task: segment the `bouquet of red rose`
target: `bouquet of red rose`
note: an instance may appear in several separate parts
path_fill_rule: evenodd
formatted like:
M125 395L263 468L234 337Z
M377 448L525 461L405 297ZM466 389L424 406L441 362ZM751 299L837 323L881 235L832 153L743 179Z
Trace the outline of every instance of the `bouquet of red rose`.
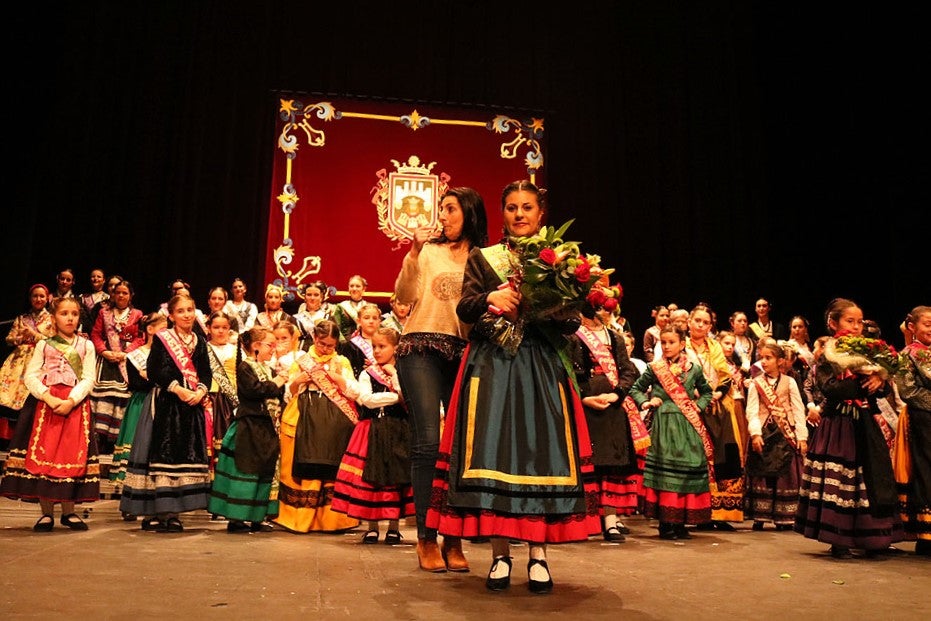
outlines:
M596 288L598 281L603 277L613 273L614 269L604 269L600 266L601 256L581 253L579 242L563 240L563 236L574 220L570 220L558 228L545 226L534 236L509 239L518 261L515 268L523 301L523 310L528 320L532 321L557 315L577 313L589 300L590 295L609 297L603 288Z
M513 357L522 340L526 323L544 323L552 319L575 319L591 295L609 297L606 289L595 288L599 280L615 270L600 268L600 256L582 253L578 242L564 240L563 236L574 220L570 220L558 228L544 226L536 235L518 238L508 238L508 244L512 250L511 263L513 274L501 287L511 287L521 292L522 300L517 320L513 322L506 319L494 308L479 322L478 329L486 334Z

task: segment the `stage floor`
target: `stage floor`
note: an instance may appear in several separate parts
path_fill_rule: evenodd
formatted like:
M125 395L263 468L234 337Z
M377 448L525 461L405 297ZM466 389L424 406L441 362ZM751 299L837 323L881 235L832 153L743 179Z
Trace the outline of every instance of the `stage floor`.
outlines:
M88 532L72 532L57 524L52 533L34 533L31 528L39 515L39 506L0 498L0 547L3 553L0 604L5 619L255 619L440 619L527 620L554 615L574 619L701 620L786 618L865 620L931 619L931 560L913 555L914 542L896 544L896 552L874 559L832 560L827 546L791 532L751 531L749 521L739 525L737 532L699 532L686 542L659 540L655 524L635 515L625 521L634 533L621 545L594 538L584 543L550 546L548 557L556 588L550 595L532 595L527 588L527 546L513 546L514 566L510 590L496 594L483 586L491 558L490 543L463 543L473 572L433 574L418 569L414 546L416 531L409 521L402 524L404 546L361 545L364 528L341 534L294 534L284 531L255 534L227 534L224 521L214 521L204 510L182 515L186 531L172 534L141 532L139 522L124 522L113 498L86 505Z

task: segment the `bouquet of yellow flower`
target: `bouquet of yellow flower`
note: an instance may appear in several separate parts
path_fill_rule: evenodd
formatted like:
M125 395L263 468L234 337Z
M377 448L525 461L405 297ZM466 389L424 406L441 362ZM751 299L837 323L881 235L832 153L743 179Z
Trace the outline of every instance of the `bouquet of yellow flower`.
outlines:
M516 255L515 279L522 296L524 308L529 320L541 319L558 314L578 312L588 302L588 298L601 278L613 273L614 269L605 269L600 266L601 256L581 253L579 242L566 241L562 238L575 219L568 221L558 228L544 226L536 235L519 238L510 238L509 242Z
M861 372L873 372L878 371L886 378L893 376L898 370L901 364L898 353L893 347L881 339L842 334L836 337L830 357L843 368Z

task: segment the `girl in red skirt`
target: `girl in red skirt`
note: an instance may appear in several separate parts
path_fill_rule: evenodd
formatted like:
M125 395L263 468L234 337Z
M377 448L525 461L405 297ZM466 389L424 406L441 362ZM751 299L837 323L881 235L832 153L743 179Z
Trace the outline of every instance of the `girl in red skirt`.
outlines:
M87 530L87 525L74 513L75 503L95 502L99 497L99 468L96 436L92 427L90 405L86 398L94 384L96 361L94 345L76 332L80 323L80 304L73 296L53 299L52 310L56 331L56 335L38 342L25 371L25 383L35 401L28 400L19 418L0 486L0 494L10 498L39 503L42 515L33 528L36 532L50 532L54 526L54 504L61 503L61 524L73 530Z

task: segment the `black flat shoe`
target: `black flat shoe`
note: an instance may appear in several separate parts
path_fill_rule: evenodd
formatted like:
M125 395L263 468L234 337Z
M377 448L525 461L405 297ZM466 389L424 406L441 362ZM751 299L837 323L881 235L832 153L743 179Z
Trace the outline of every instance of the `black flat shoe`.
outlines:
M510 574L512 567L511 557L506 556L504 557L495 558L486 580L486 589L493 591L501 591L510 587ZM498 568L499 562L507 565L508 571L507 575L499 578L493 578L492 575Z
M390 546L399 545L403 538L400 532L396 530L387 530L384 540L384 544Z
M36 532L51 532L54 527L54 516L45 514L40 517L38 521L34 524L33 529Z
M619 522L618 522L616 527L621 534L626 535L630 535L631 533L630 529L625 525Z
M182 532L184 529L182 522L176 517L172 517L165 522L165 526L166 532Z
M123 521L132 522L137 521L138 517L134 514L129 513L125 512L121 512L121 516Z
M141 524L141 530L146 531L154 531L165 530L165 524L160 520L156 517L150 517L143 520Z
M368 530L364 535L362 539L362 544L377 544L379 539L379 532L375 530Z
M730 532L737 530L734 526L728 522L724 521L713 521L714 528L718 530Z
M530 559L528 562L528 587L531 592L537 594L545 594L551 592L553 588L553 583L546 560ZM543 581L534 580L531 576L531 568L535 565L540 565L546 570L547 580Z
M248 533L251 529L250 525L243 521L237 520L229 520L226 529L228 533L232 533L236 534L241 533Z
M625 536L621 532L617 526L609 528L605 530L603 534L604 540L609 542L620 543L625 541Z
M678 524L673 526L673 532L677 539L689 540L693 538L687 529L684 524Z
M919 556L931 556L931 540L921 539L916 541L915 550L915 554Z
M88 525L75 514L71 513L72 514L65 515L61 517L60 522L62 525L67 527L72 530L79 531L84 531L88 530Z
M274 525L269 522L265 521L253 521L250 526L250 532L254 533L267 532L274 532Z
M852 554L849 548L842 546L832 545L830 549L830 553L832 558L837 559L848 559L852 558Z
M677 539L677 537L674 526L670 524L666 523L660 523L659 528L659 538L666 540L673 540Z
M790 531L794 528L792 524L776 524L775 527L776 531Z
M764 526L763 522L759 521L755 521L752 526L752 530L755 531L762 531L764 530ZM779 530L779 526L777 524L777 530Z

